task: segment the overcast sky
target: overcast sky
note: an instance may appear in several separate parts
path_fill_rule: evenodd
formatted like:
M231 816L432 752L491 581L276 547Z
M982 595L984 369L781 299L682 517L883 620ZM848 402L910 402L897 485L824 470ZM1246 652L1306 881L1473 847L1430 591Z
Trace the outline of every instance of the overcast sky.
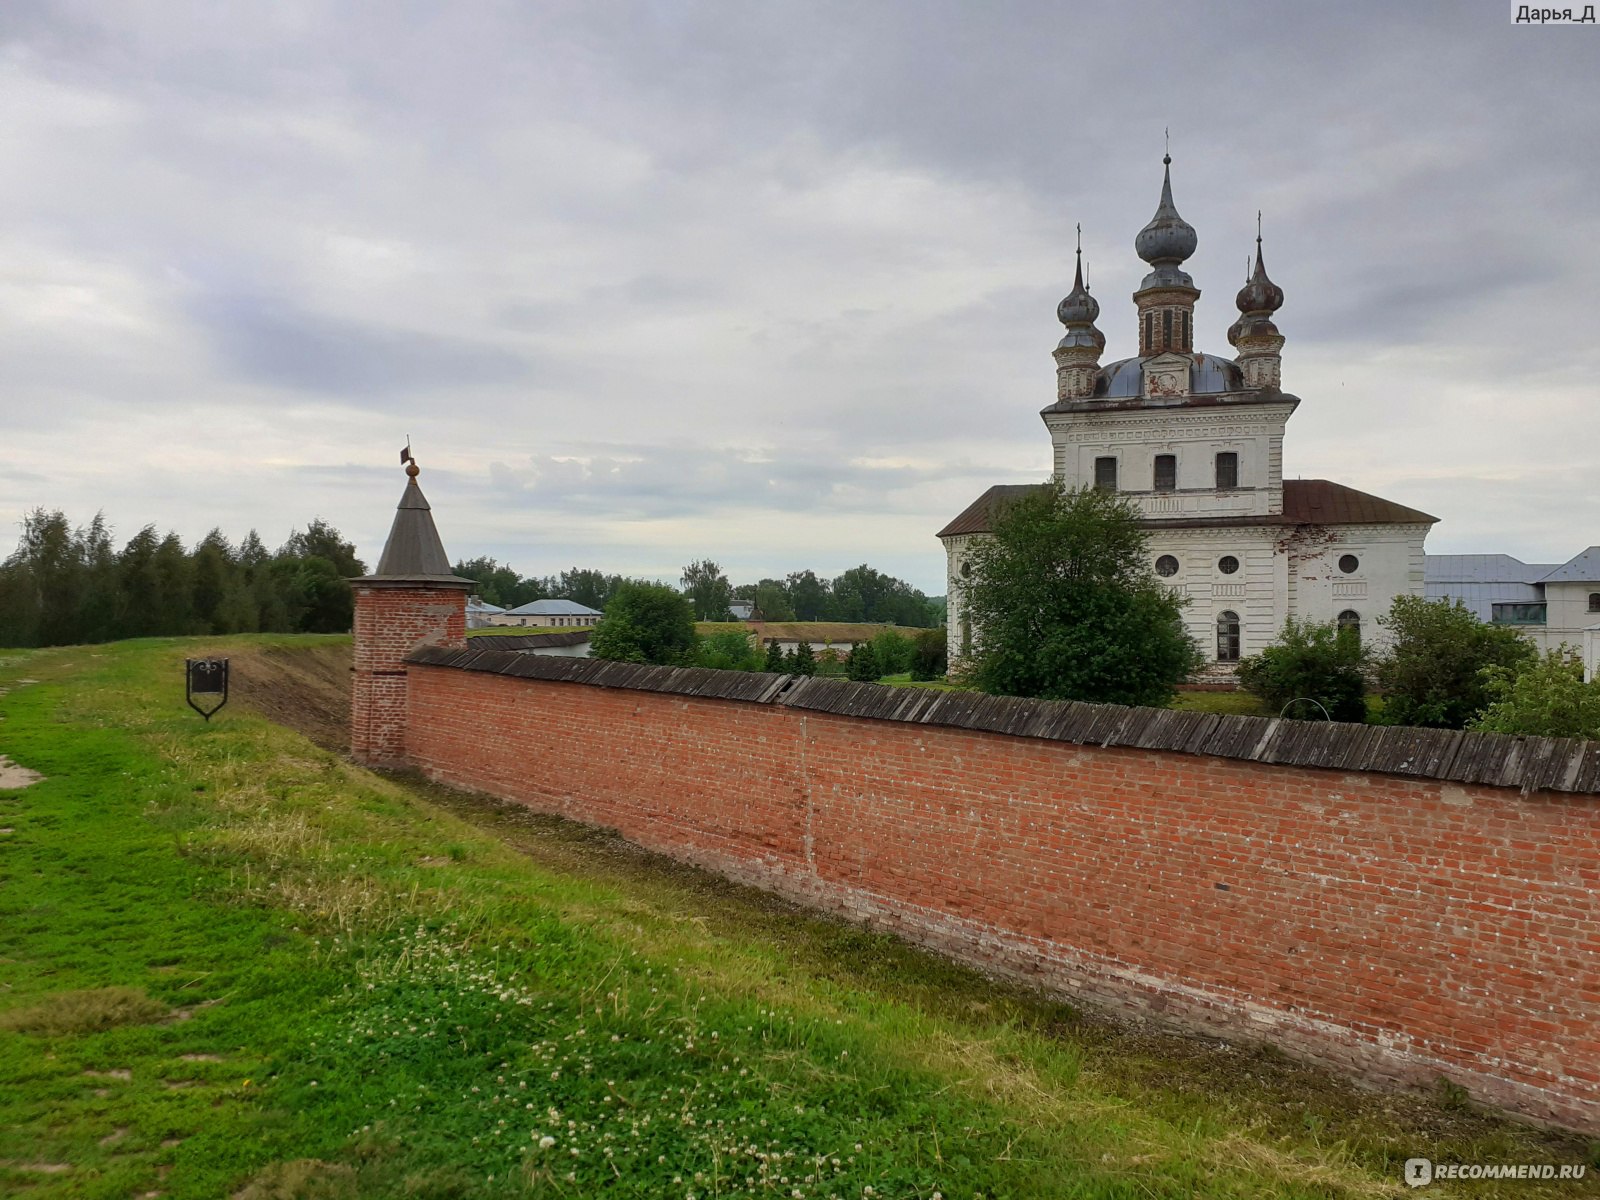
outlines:
M1262 208L1269 270L1283 290L1284 386L1304 399L1287 432L1285 474L1338 480L1441 516L1427 548L1561 561L1600 538L1596 293L1600 267L1600 27L1512 28L1506 3L871 3L350 2L4 1L0 19L0 556L10 552L24 511L60 507L81 524L102 508L122 541L148 521L193 541L215 524L236 539L254 526L272 546L320 514L375 560L404 482L397 455L409 433L447 550L542 574L576 564L672 579L690 558L716 557L737 582L808 566L828 575L864 560L938 594L945 589L937 529L990 484L1044 479L1051 447L1037 411L1054 400L1055 305L1070 285L1074 227L1079 221L1110 360L1135 353L1133 238L1157 206L1164 127L1171 127L1176 204L1199 233L1197 346L1231 355L1225 336Z

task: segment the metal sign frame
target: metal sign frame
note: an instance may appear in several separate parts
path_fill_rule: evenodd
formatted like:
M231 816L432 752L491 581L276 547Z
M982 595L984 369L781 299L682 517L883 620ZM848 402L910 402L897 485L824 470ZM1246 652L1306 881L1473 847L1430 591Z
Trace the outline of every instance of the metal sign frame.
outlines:
M208 722L227 703L229 694L229 660L225 658L215 659L187 659L185 665L186 703ZM196 703L196 696L213 697L220 695L220 700L209 710Z

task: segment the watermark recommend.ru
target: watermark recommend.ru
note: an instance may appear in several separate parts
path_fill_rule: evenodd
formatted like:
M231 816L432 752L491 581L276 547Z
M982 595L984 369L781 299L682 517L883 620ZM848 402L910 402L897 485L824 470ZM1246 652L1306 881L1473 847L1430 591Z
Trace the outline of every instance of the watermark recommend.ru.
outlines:
M1452 1180L1527 1180L1531 1181L1554 1180L1575 1181L1585 1178L1586 1164L1516 1163L1437 1163L1425 1158L1411 1158L1404 1163L1404 1180L1411 1187L1421 1187L1436 1182Z

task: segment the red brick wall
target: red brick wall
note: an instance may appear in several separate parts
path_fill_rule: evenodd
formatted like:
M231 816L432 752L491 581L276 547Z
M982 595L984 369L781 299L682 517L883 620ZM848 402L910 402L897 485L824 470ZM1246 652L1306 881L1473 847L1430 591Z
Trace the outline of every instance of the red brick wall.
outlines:
M374 765L397 764L405 760L407 670L405 656L421 645L464 646L466 592L461 588L359 584L355 585L354 643L351 727L351 755L358 761Z
M429 776L616 830L635 842L803 900L861 917L971 962L1164 1020L1272 1042L1375 1078L1429 1082L1442 1073L1483 1099L1574 1126L1600 1129L1600 800L1167 753L1094 747L757 705L412 665L406 752Z

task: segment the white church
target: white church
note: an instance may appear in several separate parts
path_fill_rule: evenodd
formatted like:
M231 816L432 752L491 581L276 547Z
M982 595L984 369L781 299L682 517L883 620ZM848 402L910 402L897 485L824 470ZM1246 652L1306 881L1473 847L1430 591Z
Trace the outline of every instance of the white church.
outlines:
M1253 275L1236 297L1240 316L1228 333L1236 358L1195 350L1192 317L1200 292L1181 265L1196 251L1197 236L1172 203L1169 155L1158 210L1134 241L1136 252L1151 268L1135 294L1140 355L1101 366L1105 338L1095 324L1100 308L1082 281L1081 251L1074 288L1057 309L1066 331L1056 350L1057 400L1040 413L1053 441L1053 475L1068 487L1092 486L1118 492L1136 504L1146 519L1151 571L1191 599L1184 613L1192 636L1220 674L1273 641L1288 617L1353 627L1370 643L1380 635L1375 622L1396 595L1424 595L1424 538L1437 517L1334 482L1283 478L1283 432L1301 400L1280 388L1280 353L1285 341L1272 320L1285 297L1264 271L1259 235ZM974 633L961 605L969 548L991 530L996 513L1008 500L1042 485L993 486L939 532L948 559L950 655L956 661L970 651Z

